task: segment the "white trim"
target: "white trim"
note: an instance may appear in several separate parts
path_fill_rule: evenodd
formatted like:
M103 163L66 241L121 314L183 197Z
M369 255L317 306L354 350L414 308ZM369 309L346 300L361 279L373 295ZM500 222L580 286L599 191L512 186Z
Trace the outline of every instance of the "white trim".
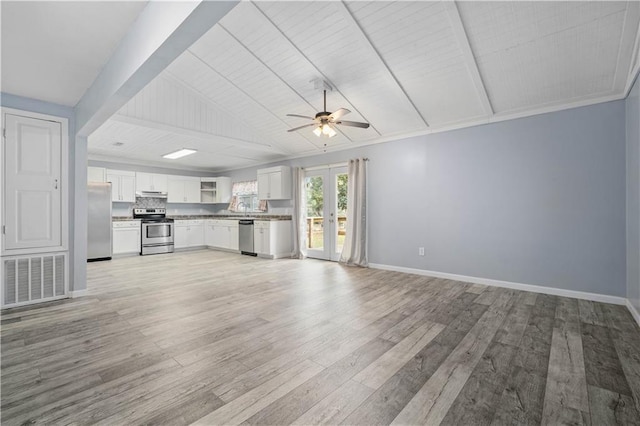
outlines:
M69 297L74 298L82 297L88 295L88 289L81 289L83 290L79 290L71 291L69 293Z
M370 267L376 269L386 270L454 280L459 281L518 290L567 297L620 305L627 305L627 298L614 296L549 287L519 283L483 278L433 271L380 264L370 263Z
M640 326L640 314L637 309L633 305L629 299L626 299L626 305L630 312L633 317L639 326Z

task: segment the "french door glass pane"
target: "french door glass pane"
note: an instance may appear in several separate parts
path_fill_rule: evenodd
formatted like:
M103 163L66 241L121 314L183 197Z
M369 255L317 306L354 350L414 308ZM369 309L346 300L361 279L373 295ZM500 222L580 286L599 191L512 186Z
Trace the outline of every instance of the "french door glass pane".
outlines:
M322 250L324 246L324 219L323 215L324 201L323 178L320 176L305 177L306 193L306 205L307 221L306 225L307 235L307 249L317 249Z
M347 210L347 190L348 176L346 173L336 174L336 212L337 220L335 244L336 248L335 253L341 253L343 248L346 230Z

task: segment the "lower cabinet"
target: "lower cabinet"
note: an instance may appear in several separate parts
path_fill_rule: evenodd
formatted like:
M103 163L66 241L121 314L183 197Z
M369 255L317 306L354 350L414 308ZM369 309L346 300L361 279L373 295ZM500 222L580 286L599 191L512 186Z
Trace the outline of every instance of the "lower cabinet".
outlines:
M175 249L203 246L205 245L204 224L204 220L176 220L174 223L174 245Z
M206 220L204 232L205 245L210 247L236 251L239 250L239 226L237 220Z
M292 252L291 227L291 221L254 221L254 247L255 251L260 257L275 258L290 257Z
M113 222L112 227L113 232L112 235L112 250L114 255L119 254L139 253L141 248L141 226L140 221L120 221L116 222Z

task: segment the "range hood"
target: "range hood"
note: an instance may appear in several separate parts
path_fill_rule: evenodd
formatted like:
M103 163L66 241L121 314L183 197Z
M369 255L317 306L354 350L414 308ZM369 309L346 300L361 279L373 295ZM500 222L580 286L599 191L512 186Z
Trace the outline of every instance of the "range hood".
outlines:
M154 191L138 191L140 192L136 192L136 197L145 198L162 198L166 199L167 198L167 194L166 192Z

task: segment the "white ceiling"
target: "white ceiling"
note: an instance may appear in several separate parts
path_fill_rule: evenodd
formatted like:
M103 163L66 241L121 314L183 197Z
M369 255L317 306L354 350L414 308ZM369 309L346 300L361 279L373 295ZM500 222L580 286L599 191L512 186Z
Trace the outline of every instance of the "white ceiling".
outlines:
M284 2L242 2L208 32L89 138L89 158L183 168L194 168L218 171L357 146L417 134L423 134L620 98L624 96L639 41L640 2L426 2L422 1ZM309 80L321 78L335 88L327 95L328 111L343 107L353 111L345 119L372 123L369 129L343 127L336 138L317 138L310 127L291 134L287 130L307 123L304 119L287 117L287 112L311 116L322 109L322 95ZM161 155L183 147L197 149L199 153L177 160L164 160ZM117 26L120 37L139 11L141 3L134 3ZM91 81L90 77L77 84L76 101ZM83 9L107 7L99 3L85 3ZM39 3L37 7L55 8L60 3ZM11 34L23 32L15 22ZM4 41L3 37L3 86L5 81ZM5 5L3 1L3 36L5 31ZM93 39L105 36L101 28ZM73 104L71 97L64 103Z
M2 92L38 99L73 107L92 83L146 3L142 1L131 2L94 1L90 2L74 1L2 1L0 2L1 14L1 58L2 62L1 83Z

